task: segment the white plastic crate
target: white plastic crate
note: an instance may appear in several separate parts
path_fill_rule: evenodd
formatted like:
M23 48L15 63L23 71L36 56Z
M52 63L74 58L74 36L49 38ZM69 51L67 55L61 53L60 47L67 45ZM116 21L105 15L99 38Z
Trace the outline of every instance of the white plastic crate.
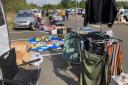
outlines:
M121 75L117 76L112 76L111 83L110 85L128 85L128 74L126 74L122 73Z

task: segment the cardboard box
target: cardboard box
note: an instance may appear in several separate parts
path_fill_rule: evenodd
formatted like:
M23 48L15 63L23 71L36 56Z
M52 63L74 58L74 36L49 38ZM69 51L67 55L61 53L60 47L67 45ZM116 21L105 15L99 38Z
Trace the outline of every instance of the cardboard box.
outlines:
M57 29L53 29L52 31L51 29L51 33L52 35L57 34Z
M31 56L29 52L28 53L29 45L27 42L14 42L12 43L11 44L11 48L15 48L16 52L16 59L17 65L24 63L22 62L25 61L26 62L31 60Z

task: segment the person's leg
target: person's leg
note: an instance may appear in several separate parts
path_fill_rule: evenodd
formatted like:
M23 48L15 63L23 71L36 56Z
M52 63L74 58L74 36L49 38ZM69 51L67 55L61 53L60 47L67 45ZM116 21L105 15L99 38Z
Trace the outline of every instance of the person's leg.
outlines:
M63 16L63 21L65 21L65 16Z
M125 20L123 14L121 17L121 22L124 24L128 24L128 22Z
M68 16L67 14L67 18L68 20Z

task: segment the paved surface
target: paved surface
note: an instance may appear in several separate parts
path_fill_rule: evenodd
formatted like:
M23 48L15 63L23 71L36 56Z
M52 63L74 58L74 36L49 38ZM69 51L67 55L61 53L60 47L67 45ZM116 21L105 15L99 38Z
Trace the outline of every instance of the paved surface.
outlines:
M67 65L66 61L63 60L61 56L63 55L61 54L57 54L59 55L48 56L44 56L44 62L42 64L42 70L39 81L39 85L78 85L77 81L78 79L77 75L75 71L79 70L78 69L66 68L68 67L68 63ZM49 53L56 53L55 49L53 52L53 50L48 52Z
M39 81L39 85L78 85L77 81L78 79L78 74L75 74L78 72L74 72L78 70L79 69L73 68L75 69L71 68L67 68L68 66L66 62L62 59L62 55L60 54L56 54L54 55L50 55L44 56L44 61L41 66L42 69ZM121 24L117 24L113 26L112 29L114 33L114 36L123 40L122 46L123 48L123 72L128 73L128 61L127 63L128 59L128 25ZM10 36L11 40L20 39L27 39L34 36L35 33L41 35L42 35L41 32L35 32L27 30L19 30L15 31L11 30L10 32ZM80 16L74 17L76 16L71 16L70 15L69 20L66 20L65 25L67 27L74 28L74 29L82 27L83 23L83 18ZM44 53L41 54L61 53L61 51L55 50L50 50L52 51L48 51ZM102 25L102 30L105 31L109 29L107 26ZM95 29L99 29L101 28L96 28L96 26L89 26L95 28ZM77 23L76 21L75 19L77 19Z
M69 20L66 20L65 25L65 27L70 28L74 28L75 29L83 27L83 19L84 21L83 17L74 15L70 16L69 15Z

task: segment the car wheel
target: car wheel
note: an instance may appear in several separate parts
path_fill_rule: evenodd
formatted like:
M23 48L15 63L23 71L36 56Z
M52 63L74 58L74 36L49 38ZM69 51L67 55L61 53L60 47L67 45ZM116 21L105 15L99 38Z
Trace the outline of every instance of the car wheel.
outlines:
M125 16L122 18L126 21L128 21L127 17Z
M15 26L14 28L13 26L13 30L16 30Z
M35 26L32 26L31 29L33 31L35 31Z
M29 27L31 29L29 30L35 31L35 26L31 26L33 25L31 23Z

